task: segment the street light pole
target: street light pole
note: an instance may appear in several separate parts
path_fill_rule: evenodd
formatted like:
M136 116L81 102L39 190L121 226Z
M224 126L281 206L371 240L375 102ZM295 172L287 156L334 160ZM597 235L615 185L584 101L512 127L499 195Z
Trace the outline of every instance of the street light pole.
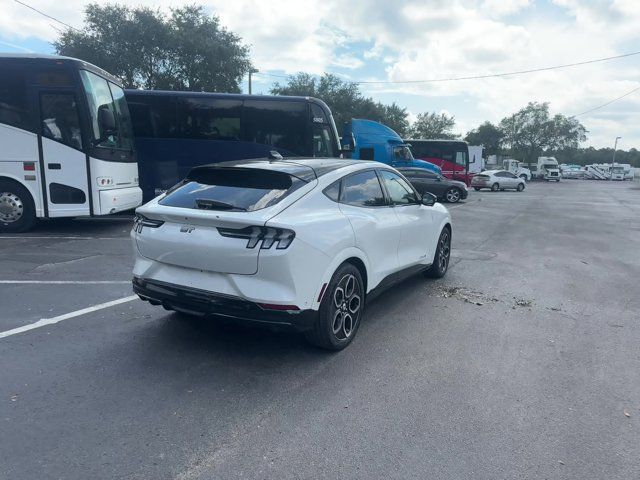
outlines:
M252 92L252 75L253 73L257 73L260 71L254 68L250 68L248 74L248 92L251 96Z
M621 140L621 137L619 135L615 140L611 166L610 171L610 175L609 180L612 180L613 176L613 169L615 161L616 152L617 148L617 143L620 138Z

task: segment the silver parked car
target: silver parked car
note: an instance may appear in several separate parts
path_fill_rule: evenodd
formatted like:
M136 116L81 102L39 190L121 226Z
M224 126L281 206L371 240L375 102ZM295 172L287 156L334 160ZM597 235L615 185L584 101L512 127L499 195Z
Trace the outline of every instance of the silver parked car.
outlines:
M475 175L472 179L471 186L477 191L483 188L488 188L492 191L496 191L510 189L514 189L520 192L524 190L526 185L526 181L510 172L505 170L487 170Z

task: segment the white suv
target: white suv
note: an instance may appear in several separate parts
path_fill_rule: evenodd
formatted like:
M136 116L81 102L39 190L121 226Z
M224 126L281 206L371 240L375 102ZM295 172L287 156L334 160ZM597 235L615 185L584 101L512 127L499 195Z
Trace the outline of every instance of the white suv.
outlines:
M395 169L376 162L333 159L297 159L293 160L252 160L228 162L194 168L183 182L137 210L132 234L136 255L133 289L142 299L169 309L191 314L215 314L233 318L289 325L303 331L312 343L325 348L338 350L348 345L357 332L365 304L373 294L411 274L423 271L433 277L442 277L448 269L452 231L449 211L428 194L421 198L409 183Z

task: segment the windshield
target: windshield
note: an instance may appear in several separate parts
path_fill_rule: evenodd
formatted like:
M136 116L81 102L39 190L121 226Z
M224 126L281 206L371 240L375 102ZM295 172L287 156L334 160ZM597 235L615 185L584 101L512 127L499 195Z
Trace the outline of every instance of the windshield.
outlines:
M558 165L556 164L545 164L544 167L546 169L558 169Z
M119 87L99 76L82 69L80 72L91 116L93 138L95 146L110 148L129 150L133 149L133 135L131 121L123 90ZM108 132L103 131L98 119L99 113L103 108L112 112L115 120L116 129Z
M393 151L394 153L394 157L396 160L405 161L410 161L414 159L414 158L409 147L405 145L406 146L403 146L395 147Z

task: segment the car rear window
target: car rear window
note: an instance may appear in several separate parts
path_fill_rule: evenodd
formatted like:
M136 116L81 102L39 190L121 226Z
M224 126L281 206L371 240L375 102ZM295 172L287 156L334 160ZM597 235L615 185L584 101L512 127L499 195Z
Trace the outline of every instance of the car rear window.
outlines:
M286 173L282 172L259 169L241 168L213 168L207 169L195 168L184 181L182 185L170 190L164 199L159 202L161 205L194 209L226 211L254 211L275 205L292 192L303 186L306 182Z

